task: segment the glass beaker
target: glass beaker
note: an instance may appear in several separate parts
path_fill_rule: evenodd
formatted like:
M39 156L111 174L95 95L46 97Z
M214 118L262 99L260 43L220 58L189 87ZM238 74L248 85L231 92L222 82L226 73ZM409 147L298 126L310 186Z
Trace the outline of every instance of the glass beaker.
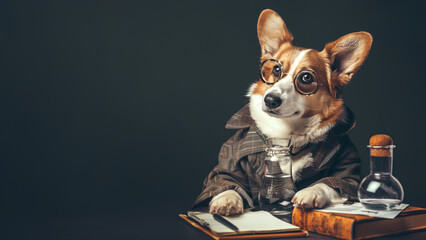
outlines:
M268 146L266 150L265 165L265 170L261 187L258 198L259 198L259 204L261 209L269 212L274 215L287 215L292 214L293 206L290 202L296 191L292 176L292 164L289 152L290 139L284 138L271 138L267 140ZM282 172L284 168L286 172Z
M396 145L387 145L379 146L367 145L370 150L370 174L363 179L358 190L358 197L362 205L367 209L380 210L388 210L393 209L401 204L404 196L404 192L401 183L392 175L393 155L393 149Z

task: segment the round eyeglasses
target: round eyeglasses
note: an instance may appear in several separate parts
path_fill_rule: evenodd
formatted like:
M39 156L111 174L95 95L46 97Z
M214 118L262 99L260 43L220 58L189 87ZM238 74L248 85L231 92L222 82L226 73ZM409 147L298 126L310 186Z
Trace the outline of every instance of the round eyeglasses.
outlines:
M319 87L325 85L320 83L313 71L303 70L294 76L293 81L294 86L297 92L303 95L310 95L314 94L318 91ZM289 75L293 76L293 74L288 73L284 73L282 64L278 60L272 59L267 59L261 63L259 68L259 72L261 79L264 83L268 85L272 85L284 77L284 75Z

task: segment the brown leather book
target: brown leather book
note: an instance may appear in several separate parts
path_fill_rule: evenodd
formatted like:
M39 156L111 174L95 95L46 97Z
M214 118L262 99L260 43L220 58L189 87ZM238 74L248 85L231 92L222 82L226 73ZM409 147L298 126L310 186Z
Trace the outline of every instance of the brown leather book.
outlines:
M183 214L179 214L179 218L180 217L194 227L200 230L209 236L216 240L233 240L252 239L256 239L279 238L289 238L302 237L306 237L308 236L308 232L304 230L301 230L293 232L287 232L265 233L252 234L232 235L221 235L214 232L207 228L202 226L188 217L187 215Z
M409 206L404 210L394 219L387 219L358 215L320 212L314 210L310 211L306 211L296 208L293 211L292 220L292 224L300 227L306 230L334 237L342 239L354 240L355 239L365 239L390 235L425 229L426 229L426 209L422 208Z

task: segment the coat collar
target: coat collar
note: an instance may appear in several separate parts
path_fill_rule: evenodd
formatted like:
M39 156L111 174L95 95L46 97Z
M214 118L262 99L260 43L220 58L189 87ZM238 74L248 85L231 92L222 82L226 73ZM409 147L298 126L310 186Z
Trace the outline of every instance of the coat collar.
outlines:
M225 128L230 129L243 129L255 125L255 121L251 118L249 104L248 104L243 107L230 118L227 123L225 127Z
M330 131L333 135L342 136L347 134L355 127L356 123L355 116L353 112L344 104L344 109L342 113L339 117L334 127ZM225 127L228 129L243 129L255 125L255 121L251 118L249 105L247 104L232 116L228 121Z

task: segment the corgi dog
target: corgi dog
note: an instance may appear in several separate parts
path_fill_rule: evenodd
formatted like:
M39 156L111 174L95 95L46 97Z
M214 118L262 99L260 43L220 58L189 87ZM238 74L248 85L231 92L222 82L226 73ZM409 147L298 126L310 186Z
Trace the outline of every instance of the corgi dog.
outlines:
M267 9L262 12L259 18L257 28L258 36L261 48L260 71L260 79L250 87L247 95L250 99L249 105L251 117L260 131L269 138L291 138L291 144L295 147L302 147L310 143L317 143L325 140L328 133L335 125L344 110L341 87L348 83L364 62L368 55L372 44L372 36L366 32L357 32L348 34L331 43L326 44L322 51L300 47L292 46L293 36L288 30L282 18L274 11ZM346 199L334 189L323 183L318 183L298 191L292 200L295 206L301 208L321 208L331 204L344 202ZM213 196L209 204L211 213L219 213L225 215L243 213L243 199L237 191L230 189ZM299 172L311 165L313 160L312 155L307 154L293 163L292 172L293 180L298 181ZM283 172L289 172L289 169L282 168Z

